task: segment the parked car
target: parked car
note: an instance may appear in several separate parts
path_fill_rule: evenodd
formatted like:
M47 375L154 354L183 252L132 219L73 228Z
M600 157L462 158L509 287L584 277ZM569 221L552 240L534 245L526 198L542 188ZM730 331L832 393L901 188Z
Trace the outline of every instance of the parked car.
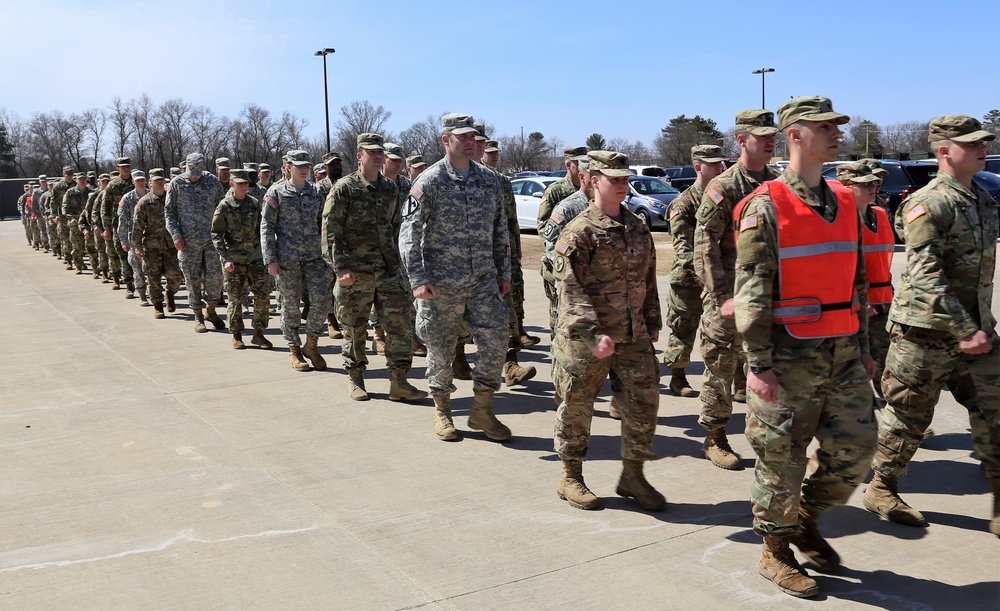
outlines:
M521 171L513 174L514 179L515 178L534 177L539 176L538 172L532 171Z
M521 230L537 230L537 223L540 200L545 189L548 185L559 179L547 176L543 177L532 177L516 178L511 181L512 188L516 202L518 223Z
M641 176L650 176L664 178L667 174L665 169L658 166L630 165L628 169L636 175Z
M665 168L666 174L672 187L679 191L683 191L692 185L697 180L697 175L692 165L684 165L682 166L673 166Z
M628 178L629 184L629 192L625 198L624 203L628 209L640 217L651 228L668 226L665 215L670 202L678 196L680 192L659 178L643 176L632 176Z
M548 176L559 178L566 176L568 170L564 169L560 169L562 170L551 171L553 172L548 172Z
M1000 175L1000 154L994 154L992 155L987 155L986 160L986 164L985 171Z
M977 173L973 176L973 180L991 196L1000 207L1000 175L989 171L982 171Z

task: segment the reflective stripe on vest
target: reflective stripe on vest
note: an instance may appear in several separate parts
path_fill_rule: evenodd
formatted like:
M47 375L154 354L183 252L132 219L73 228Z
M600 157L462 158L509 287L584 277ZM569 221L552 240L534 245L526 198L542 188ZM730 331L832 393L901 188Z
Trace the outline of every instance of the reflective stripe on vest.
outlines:
M744 205L756 195L767 191L774 206L778 225L779 271L779 296L772 304L772 324L784 324L790 336L802 339L833 337L851 335L859 330L859 299L854 290L854 281L857 267L859 222L852 192L838 183L828 182L838 201L837 218L830 223L792 192L784 182L775 179L764 184L739 203L734 211L734 227L739 228Z
M894 294L891 279L891 265L893 253L895 249L895 241L887 213L880 207L872 205L871 209L875 215L877 226L874 232L868 229L866 224L862 223L862 237L868 285L868 300L871 305L887 304L891 302Z

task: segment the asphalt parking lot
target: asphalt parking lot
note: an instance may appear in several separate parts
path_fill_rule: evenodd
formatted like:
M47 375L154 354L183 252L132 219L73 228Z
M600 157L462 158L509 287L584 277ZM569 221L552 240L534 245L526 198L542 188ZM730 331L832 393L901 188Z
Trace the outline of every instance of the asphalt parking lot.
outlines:
M3 464L0 560L0 609L622 609L755 608L1000 609L999 540L987 532L992 496L972 453L966 412L945 394L933 424L936 433L918 453L899 491L932 522L928 529L912 529L880 520L862 508L860 489L848 504L825 515L819 525L844 560L840 573L818 576L821 594L809 602L786 596L754 570L761 540L749 530L752 462L739 407L728 433L747 470L728 473L702 458L697 399L671 397L663 379L656 448L662 459L647 466L648 479L669 499L666 512L652 514L613 494L620 469L618 423L607 416L609 390L597 402L586 480L603 502L599 511L574 510L554 494L560 465L552 449L553 410L544 296L538 274L527 272L527 327L544 342L520 357L540 370L526 386L498 392L496 413L515 432L512 441L497 444L466 428L472 382L457 381L456 422L465 439L443 444L433 434L433 405L387 402L388 378L382 357L370 355L369 402L350 402L337 344L323 337L320 348L332 367L326 372L295 373L284 349L233 351L227 332L196 334L186 302L166 321L98 281L66 271L54 258L27 248L19 221L0 222L0 442ZM416 358L412 376L423 389L423 359ZM273 319L267 335L278 344L277 320ZM699 362L690 381L699 386Z

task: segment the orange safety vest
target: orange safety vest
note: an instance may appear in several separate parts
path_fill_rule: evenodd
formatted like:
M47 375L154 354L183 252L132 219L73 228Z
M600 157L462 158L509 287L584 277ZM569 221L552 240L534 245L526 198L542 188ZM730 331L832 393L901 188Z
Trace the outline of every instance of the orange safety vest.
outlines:
M810 339L852 335L859 330L859 300L854 288L858 254L858 216L852 192L838 183L826 181L838 200L837 218L830 223L792 192L784 182L773 180L765 183L741 201L734 210L734 227L738 232L741 224L754 223L749 216L741 221L743 207L755 195L767 192L775 208L778 226L779 266L779 297L772 304L772 323L784 325L791 336L801 339Z
M894 294L891 273L891 264L895 246L895 238L886 212L880 206L871 206L877 220L876 232L871 231L866 224L862 223L862 237L868 285L868 300L871 305L887 304L891 302Z

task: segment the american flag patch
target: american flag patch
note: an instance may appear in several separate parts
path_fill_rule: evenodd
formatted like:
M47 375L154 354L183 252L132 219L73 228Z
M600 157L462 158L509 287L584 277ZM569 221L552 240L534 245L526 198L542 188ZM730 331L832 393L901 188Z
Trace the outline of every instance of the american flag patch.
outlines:
M707 196L717 205L723 200L723 196L714 188L707 190Z
M922 204L918 204L907 213L905 217L907 223L912 223L913 221L926 213L926 210Z
M558 240L554 248L554 250L560 254L565 254L569 247L569 244L562 240Z
M757 227L758 223L758 219L756 215L751 215L746 217L741 221L740 230L741 232L749 229Z
M669 216L670 219L672 219L680 213L680 211L676 209L671 209Z
M221 210L220 209L216 209L213 214L213 216L217 216L221 214Z
M276 210L279 206L277 199L272 197L267 202L270 207Z
M422 197L423 193L421 188L417 186L414 186L411 190L410 192L411 196L418 200Z
M561 224L563 223L565 219L561 214L557 213L553 213L550 218L557 224Z

